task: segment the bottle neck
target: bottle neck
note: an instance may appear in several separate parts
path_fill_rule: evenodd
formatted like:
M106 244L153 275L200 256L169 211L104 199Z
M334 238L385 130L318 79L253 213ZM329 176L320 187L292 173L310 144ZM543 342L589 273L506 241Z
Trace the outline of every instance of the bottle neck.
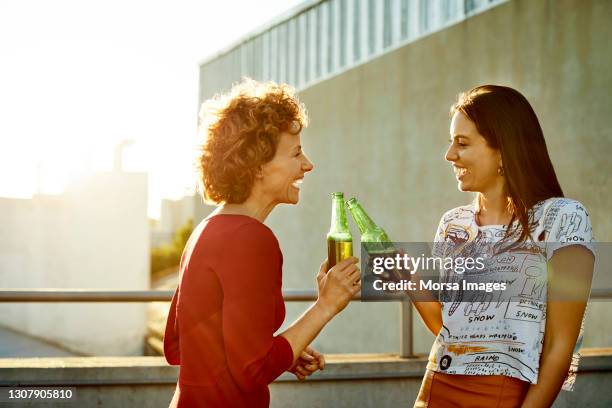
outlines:
M345 210L343 197L334 197L333 199L332 210L330 231L337 232L348 232L349 230L346 214Z
M354 203L348 207L351 213L355 222L356 223L361 234L363 234L367 231L372 231L378 229L378 227L361 206L359 203Z

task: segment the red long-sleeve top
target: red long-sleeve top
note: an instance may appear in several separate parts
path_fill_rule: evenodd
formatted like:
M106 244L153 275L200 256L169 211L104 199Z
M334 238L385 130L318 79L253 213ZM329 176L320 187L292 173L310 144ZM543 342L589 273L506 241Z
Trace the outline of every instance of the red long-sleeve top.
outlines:
M293 358L291 346L284 337L274 335L284 320L285 310L281 289L282 279L282 254L275 236L269 228L251 217L239 215L216 215L202 221L193 232L183 252L180 268L180 283L172 299L164 337L164 353L169 364L180 365L178 384L170 407L269 407L269 384L291 366Z

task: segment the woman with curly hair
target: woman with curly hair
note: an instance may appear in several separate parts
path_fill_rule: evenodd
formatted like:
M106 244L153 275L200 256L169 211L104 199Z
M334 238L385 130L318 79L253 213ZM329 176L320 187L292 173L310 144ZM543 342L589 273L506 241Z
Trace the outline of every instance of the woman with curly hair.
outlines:
M327 271L327 262L323 262L316 277L318 292L318 300L286 330L275 336L285 317L285 308L281 291L283 258L276 236L263 222L277 204L298 204L301 181L314 167L301 148L300 133L307 123L305 110L289 86L244 79L229 92L204 103L200 116L205 139L198 160L198 175L203 198L219 207L195 228L185 247L180 264L180 283L172 299L164 337L164 353L169 364L180 365L179 378L170 407L268 407L270 399L268 385L287 369L301 379L324 367L324 358L308 346L328 322L345 307L360 288L360 273L355 258L346 259Z

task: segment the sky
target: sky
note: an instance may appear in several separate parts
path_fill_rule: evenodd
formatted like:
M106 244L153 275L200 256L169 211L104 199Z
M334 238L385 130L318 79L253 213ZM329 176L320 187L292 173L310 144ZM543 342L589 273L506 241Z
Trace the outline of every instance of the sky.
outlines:
M111 170L114 146L126 139L134 141L124 151L124 170L149 172L149 216L158 217L160 198L178 198L193 191L194 180L192 163L197 142L198 63L298 4L303 0L216 1L202 0L149 1L133 0L78 1L0 0L0 197L31 197L32 193L61 194L67 183L90 172Z

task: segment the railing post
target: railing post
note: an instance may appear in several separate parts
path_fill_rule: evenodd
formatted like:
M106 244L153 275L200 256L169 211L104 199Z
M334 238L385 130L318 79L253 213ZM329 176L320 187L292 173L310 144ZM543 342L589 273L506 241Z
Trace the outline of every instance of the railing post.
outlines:
M413 351L413 321L412 317L413 311L410 299L405 299L400 302L400 325L399 323L400 331L400 357L405 358L409 358L414 356Z

